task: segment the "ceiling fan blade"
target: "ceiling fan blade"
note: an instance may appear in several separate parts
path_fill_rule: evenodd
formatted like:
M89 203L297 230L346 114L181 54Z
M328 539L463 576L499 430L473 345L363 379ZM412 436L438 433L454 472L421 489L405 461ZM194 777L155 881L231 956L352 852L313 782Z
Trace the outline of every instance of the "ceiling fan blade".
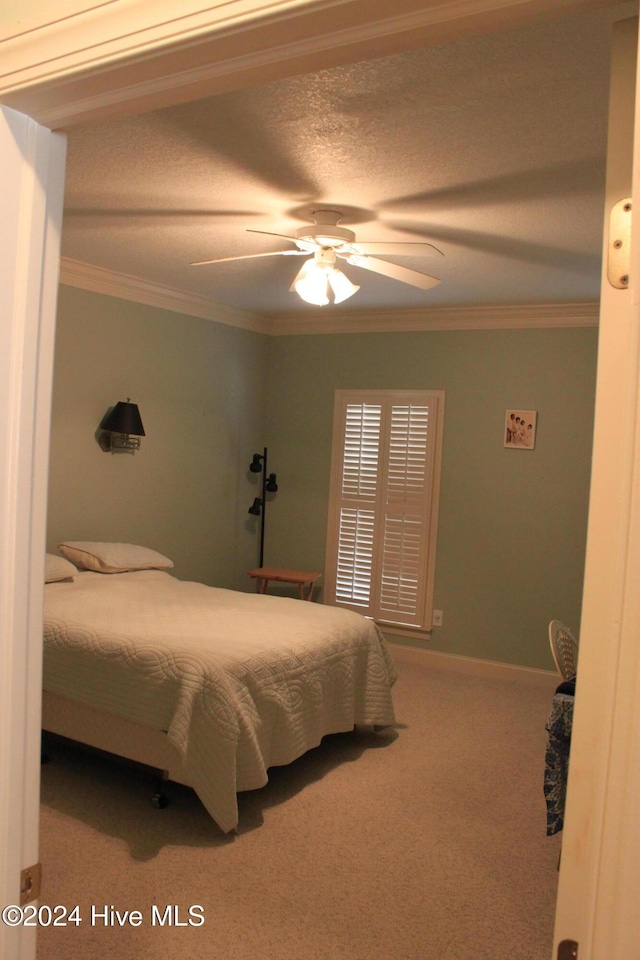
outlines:
M296 242L296 238L291 236L273 232L268 231L264 231L250 228L247 228L247 232L251 232L260 234L264 235L280 237L291 241L294 243Z
M491 255L529 263L540 264L558 269L591 275L598 270L599 257L597 252L575 252L555 246L519 239L512 237L436 225L413 227L406 221L399 221L395 227L417 235L435 236L448 244Z
M355 242L351 246L356 253L382 255L407 256L444 256L443 252L432 244L424 242L391 242Z
M189 265L203 265L240 260L253 259L274 256L303 255L309 257L308 251L302 251L297 249L293 250L288 249L261 253L226 257L193 262Z
M438 279L405 267L372 257L355 255L348 257L347 262L351 264L391 278L426 290L438 285L441 281Z

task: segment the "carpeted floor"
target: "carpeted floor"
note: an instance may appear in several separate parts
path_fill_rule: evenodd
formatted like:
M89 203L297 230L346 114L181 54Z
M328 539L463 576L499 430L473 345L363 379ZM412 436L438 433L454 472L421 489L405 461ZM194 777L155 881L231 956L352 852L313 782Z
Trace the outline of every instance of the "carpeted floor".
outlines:
M238 835L223 836L189 789L171 785L171 806L157 811L150 803L155 778L146 770L92 755L63 741L49 741L50 762L42 767L41 857L44 879L41 903L78 909L79 924L43 927L38 934L38 960L98 959L143 960L165 956L218 960L550 960L560 838L547 838L542 787L546 721L557 677L509 672L499 679L475 676L419 651L393 646L400 677L394 691L398 726L393 732L336 735L289 767L272 770L269 786L240 796L240 825ZM140 911L119 925L115 912Z

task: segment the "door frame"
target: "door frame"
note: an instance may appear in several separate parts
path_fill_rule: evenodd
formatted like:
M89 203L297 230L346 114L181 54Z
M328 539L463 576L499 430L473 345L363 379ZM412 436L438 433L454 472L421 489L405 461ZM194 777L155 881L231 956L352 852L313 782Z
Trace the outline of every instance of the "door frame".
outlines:
M29 270L16 268L7 288L32 309L13 314L7 340L13 347L12 377L2 436L11 455L8 482L0 488L0 516L11 535L0 552L0 581L13 586L0 595L0 624L11 623L11 633L0 648L1 661L23 677L25 696L14 695L2 711L30 745L30 755L20 769L4 732L0 740L2 772L10 770L15 789L0 798L0 828L8 837L9 821L23 822L19 809L34 811L39 758L35 752L34 696L40 697L39 666L32 654L25 660L18 623L33 631L41 624L41 582L46 506L46 469L55 302L51 272L57 259L55 232L43 234L43 223L55 225L62 151L34 121L53 128L100 118L121 116L284 76L504 28L605 5L601 0L568 0L559 11L557 0L458 0L445 6L432 0L397 0L392 13L385 0L229 0L200 11L196 0L169 0L159 5L120 0L55 19L55 2L32 16L22 31L4 31L0 42L5 72L0 81L0 102L20 111L28 136L51 148L49 174L32 177L51 211L43 219L35 203L25 203L21 229L42 239L42 271L33 246ZM640 792L637 739L628 732L638 728L638 613L633 588L640 570L640 490L634 464L640 443L635 422L638 396L637 364L627 361L612 374L606 336L602 339L595 435L601 438L620 421L616 400L625 400L625 455L616 458L620 469L613 488L622 495L612 506L605 443L595 443L584 610L581 628L582 666L591 661L606 681L600 691L605 727L597 727L586 711L586 697L577 705L574 731L576 754L591 749L590 784L597 784L595 817L579 779L580 763L572 764L556 935L580 939L580 958L623 960L634 926L634 908L623 884L634 875L632 817L625 815ZM638 286L632 276L623 334L630 358L637 357ZM586 815L590 848L574 897L567 894L573 846L577 855ZM6 960L30 960L34 944L12 938ZM604 581L597 581L598 553L603 547L610 561ZM12 861L0 877L5 893L16 889ZM613 908L606 884L610 880L621 904ZM43 160L30 153L29 169L36 172ZM18 502L22 505L14 524L7 521ZM22 439L16 448L14 429L18 426ZM633 263L639 263L635 239Z
M629 287L614 286L608 278L609 214L620 200L637 195L640 149L640 98L636 94L638 23L637 18L616 23L613 33L608 152L594 444L577 690L553 948L566 939L579 943L579 960L616 960L637 955L639 940L637 894L640 884L640 821L636 812L640 791L640 656L640 421L638 415L640 408L640 230L631 231Z
M21 114L0 106L0 151L4 162L0 188L3 230L0 235L0 284L4 316L0 330L0 460L4 467L0 473L0 772L0 848L4 853L0 875L0 906L20 903L20 870L38 863L39 781L40 777L42 625L46 512L55 307L58 290L59 248L62 218L66 137L48 130ZM13 960L34 957L36 931L10 927L0 923L0 956Z

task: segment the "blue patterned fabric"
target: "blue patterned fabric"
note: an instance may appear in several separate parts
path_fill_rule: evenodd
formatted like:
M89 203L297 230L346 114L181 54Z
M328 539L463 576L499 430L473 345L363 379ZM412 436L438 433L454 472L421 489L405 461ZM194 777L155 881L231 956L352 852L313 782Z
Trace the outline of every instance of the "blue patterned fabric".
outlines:
M560 692L555 692L549 717L545 727L548 734L548 739L545 757L544 792L547 808L547 836L553 835L563 830L565 804L574 703L574 696Z

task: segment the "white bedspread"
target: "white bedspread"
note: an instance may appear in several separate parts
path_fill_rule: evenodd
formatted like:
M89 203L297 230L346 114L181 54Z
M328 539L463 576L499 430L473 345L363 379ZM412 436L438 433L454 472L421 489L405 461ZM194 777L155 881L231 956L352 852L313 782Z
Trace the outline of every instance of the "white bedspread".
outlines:
M49 583L45 588L44 689L164 731L180 752L189 779L208 811L226 833L238 823L237 792L265 785L269 766L287 764L318 744L324 735L350 730L355 723L389 725L395 722L391 690L396 672L384 641L374 624L356 613L311 602L225 590L179 580L165 572L155 570L107 575L85 571L72 582Z

